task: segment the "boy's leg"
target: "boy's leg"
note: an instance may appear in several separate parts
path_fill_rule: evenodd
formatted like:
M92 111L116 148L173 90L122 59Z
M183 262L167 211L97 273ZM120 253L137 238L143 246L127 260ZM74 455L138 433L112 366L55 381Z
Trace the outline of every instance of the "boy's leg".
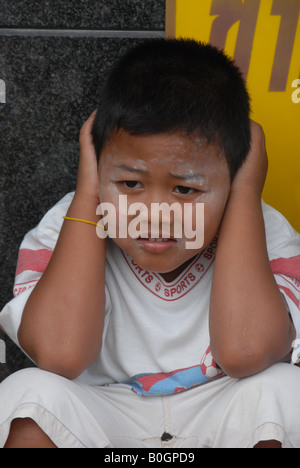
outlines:
M108 445L108 441L102 429L102 417L96 418L98 403L101 408L101 398L89 387L37 369L26 369L12 375L0 384L0 447L11 447L17 445L19 439L23 437L22 445L24 445L24 433L27 439L30 433L33 445L39 444L48 446L50 438L55 446L70 448L81 448L95 444L100 447ZM82 427L83 420L87 427ZM47 434L48 439L43 437Z
M254 448L267 448L271 449L276 448L282 448L282 444L280 442L273 440L269 440L271 441L262 441L257 444Z
M174 448L200 447L223 448L282 448L300 447L300 408L297 404L300 385L300 369L291 365L279 363L259 374L241 380L225 377L198 388L169 397L170 415L170 423L167 431L174 436L172 443Z
M21 419L20 418L12 421L10 432L4 448L57 448L51 440L40 428L32 419L27 418Z
M4 448L57 448L53 442L50 439L39 427L34 421L28 418L23 419L16 419L12 422L11 429L10 433ZM254 448L282 448L281 443L274 440L269 441L263 441L257 444Z
M57 375L37 369L27 369L13 374L0 384L0 447L14 446L18 443L17 438L23 437L22 446L25 442L23 435L31 433L31 443L35 446L39 443L48 447L49 440L44 438L44 433L58 448L101 448L105 447L134 448L142 448L147 447L160 448L162 444L162 435L166 430L162 422L163 415L161 398L150 398L144 399L135 394L127 385L113 385L108 387L94 386L87 385L78 381L71 381Z

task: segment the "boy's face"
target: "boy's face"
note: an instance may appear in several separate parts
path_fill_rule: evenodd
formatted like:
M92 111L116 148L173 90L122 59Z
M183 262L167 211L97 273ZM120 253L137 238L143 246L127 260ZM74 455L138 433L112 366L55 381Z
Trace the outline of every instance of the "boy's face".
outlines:
M189 137L183 133L165 134L149 136L133 136L122 130L115 133L101 154L99 169L101 203L109 202L116 207L116 222L118 234L119 219L129 224L139 213L125 217L126 213L119 213L120 195L127 195L128 208L134 203L142 203L148 210L148 221L143 224L143 238L133 238L129 235L125 238L115 238L114 240L120 248L130 255L141 268L162 274L168 282L176 278L194 256L203 250L213 239L219 228L230 191L230 175L226 160L217 144L208 144L204 139ZM170 206L175 203L182 207L182 236L174 238L175 226L174 215L169 216L170 235L166 234L166 230L161 217L154 227L160 232L156 241L151 240L151 208L153 203L166 203ZM186 248L186 243L192 240L190 236L186 237L184 222L185 204L192 204L192 211L186 220L193 226L193 230L199 229L196 208L199 203L204 204L204 226L200 227L204 234L204 244L194 249Z

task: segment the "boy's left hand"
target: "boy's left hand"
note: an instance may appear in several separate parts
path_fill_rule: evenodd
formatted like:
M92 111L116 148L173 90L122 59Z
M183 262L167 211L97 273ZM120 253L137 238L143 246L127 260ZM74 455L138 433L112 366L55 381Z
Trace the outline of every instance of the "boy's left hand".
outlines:
M231 189L231 193L239 192L248 192L261 197L267 175L268 167L268 159L266 149L264 132L262 128L258 123L251 121L251 148L247 157L247 158L237 173L233 181Z

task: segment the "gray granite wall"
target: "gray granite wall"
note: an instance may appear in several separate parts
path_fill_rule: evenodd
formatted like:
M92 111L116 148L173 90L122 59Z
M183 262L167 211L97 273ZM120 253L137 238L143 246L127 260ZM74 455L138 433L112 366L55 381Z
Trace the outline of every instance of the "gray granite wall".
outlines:
M5 98L0 94L0 311L11 298L19 245L25 233L35 226L46 211L66 193L75 188L79 149L78 140L79 131L84 121L97 106L97 98L104 78L113 61L129 46L150 37L164 35L165 23L165 0L40 0L0 0L0 80L1 88L6 85ZM4 339L6 350L6 364L0 364L0 381L8 374L31 364L0 331L0 343L2 351Z

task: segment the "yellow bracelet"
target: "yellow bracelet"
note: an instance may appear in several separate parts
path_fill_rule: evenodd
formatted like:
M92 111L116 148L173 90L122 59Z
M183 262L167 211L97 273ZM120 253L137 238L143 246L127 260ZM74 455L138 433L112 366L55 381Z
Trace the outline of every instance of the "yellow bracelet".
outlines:
M64 221L65 220L79 222L92 225L101 227L104 231L107 231L107 229L99 223L96 223L89 221L81 219L66 217L67 216L63 216Z

